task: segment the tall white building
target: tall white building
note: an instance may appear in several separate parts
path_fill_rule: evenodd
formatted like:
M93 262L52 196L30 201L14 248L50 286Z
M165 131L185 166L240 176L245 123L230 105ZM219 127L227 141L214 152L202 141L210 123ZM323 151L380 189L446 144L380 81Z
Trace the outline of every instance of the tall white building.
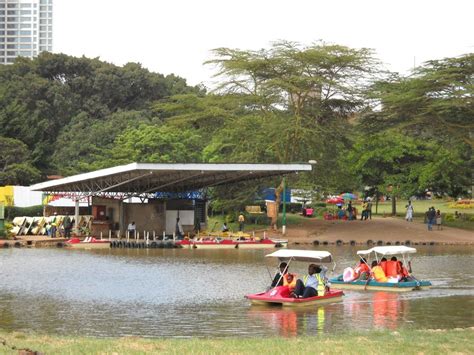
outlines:
M43 51L52 51L52 34L53 20L52 16L53 0L0 0L0 64L12 64L17 56L23 56L33 58Z

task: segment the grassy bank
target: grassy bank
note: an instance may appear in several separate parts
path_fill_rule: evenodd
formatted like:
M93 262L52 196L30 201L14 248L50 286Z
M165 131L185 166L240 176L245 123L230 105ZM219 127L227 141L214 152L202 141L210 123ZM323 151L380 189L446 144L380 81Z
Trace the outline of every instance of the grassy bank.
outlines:
M323 335L312 337L286 338L266 338L198 339L145 339L136 337L99 339L91 338L59 337L44 335L32 335L20 333L0 333L0 337L7 345L0 344L0 354L18 354L18 349L29 349L50 354L192 354L315 354L323 353L330 354L378 354L383 353L392 354L447 353L470 354L474 353L474 328L454 330L404 330L392 332L388 331L363 332L340 335Z

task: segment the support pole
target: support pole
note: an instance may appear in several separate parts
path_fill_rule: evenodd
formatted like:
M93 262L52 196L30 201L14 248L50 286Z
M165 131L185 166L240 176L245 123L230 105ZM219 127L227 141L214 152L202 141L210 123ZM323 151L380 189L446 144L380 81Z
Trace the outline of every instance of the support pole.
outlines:
M75 216L74 231L76 235L76 237L79 233L79 201L77 198L75 201Z
M282 235L285 235L286 233L286 179L287 178L283 177L283 208L282 215L283 213L282 220ZM278 209L278 206L277 207Z

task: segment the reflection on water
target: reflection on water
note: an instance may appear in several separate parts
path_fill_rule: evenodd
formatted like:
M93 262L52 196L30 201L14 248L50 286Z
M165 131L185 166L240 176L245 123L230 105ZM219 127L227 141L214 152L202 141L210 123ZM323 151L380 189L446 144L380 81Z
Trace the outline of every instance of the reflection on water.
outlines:
M363 292L347 291L343 301L317 307L291 308L267 307L251 307L243 295L263 290L271 280L265 264L274 272L276 265L263 257L269 251L255 250L229 250L215 251L197 250L135 249L127 250L75 251L60 249L12 249L0 250L0 329L91 336L200 337L255 336L277 335L288 337L349 330L396 329L401 327L424 328L446 328L474 326L474 276L464 271L474 269L474 248L422 247L413 264L417 277L433 280L432 290L400 294L381 292ZM329 248L338 262L336 274L355 262L355 249L342 247ZM303 275L308 266L304 264L291 264L292 271Z

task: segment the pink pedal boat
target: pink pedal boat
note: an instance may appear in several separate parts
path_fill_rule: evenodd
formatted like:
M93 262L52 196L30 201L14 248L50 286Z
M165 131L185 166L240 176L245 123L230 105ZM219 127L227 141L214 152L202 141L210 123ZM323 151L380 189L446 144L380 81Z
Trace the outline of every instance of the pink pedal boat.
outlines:
M265 292L246 295L245 298L249 299L252 305L277 305L294 307L295 306L310 306L325 303L329 303L341 300L343 295L343 291L330 289L325 291L324 295L306 298L295 298L290 296L290 289L286 286L278 286ZM297 261L315 263L332 263L332 256L329 252L325 251L297 250L282 249L265 256L278 258L280 262L285 261L289 266L292 261Z

